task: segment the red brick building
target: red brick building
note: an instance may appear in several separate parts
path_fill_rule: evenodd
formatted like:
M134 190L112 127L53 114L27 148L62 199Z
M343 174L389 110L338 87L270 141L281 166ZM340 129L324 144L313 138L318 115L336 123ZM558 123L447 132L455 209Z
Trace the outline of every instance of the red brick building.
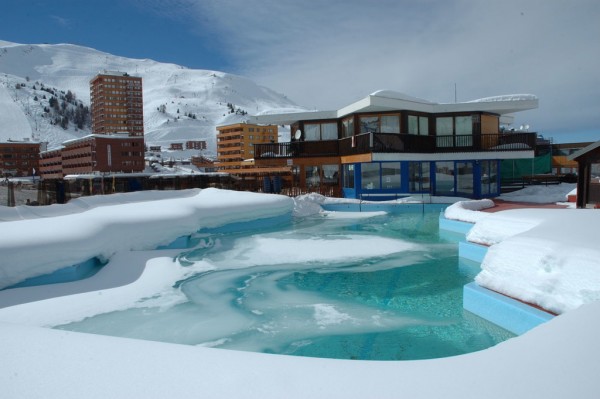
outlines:
M92 134L121 134L125 133L131 136L144 136L142 78L133 76L122 72L106 72L97 75L90 82L90 93L92 120Z
M108 173L133 173L143 171L145 167L144 156L144 137L131 137L123 135L89 135L84 137L64 142L62 148L43 152L41 156L40 169L44 178L61 178L67 175L82 174L87 174L95 172Z
M10 141L0 142L0 175L3 177L12 177L31 176L35 173L38 174L39 166L39 157L42 143L38 142L22 141Z

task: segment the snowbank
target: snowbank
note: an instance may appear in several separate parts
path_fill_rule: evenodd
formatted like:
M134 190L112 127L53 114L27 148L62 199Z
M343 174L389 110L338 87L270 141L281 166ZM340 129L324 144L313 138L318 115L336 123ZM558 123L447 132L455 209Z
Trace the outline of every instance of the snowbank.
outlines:
M518 202L539 203L555 203L567 201L568 194L574 190L576 191L576 184L562 183L557 185L532 185L520 190L509 193L503 194L498 198L502 200Z
M83 212L62 214L56 207L58 216L11 221L0 223L0 252L2 259L0 266L0 288L10 286L27 278L50 273L64 267L76 264L95 257L107 259L119 251L152 249L169 243L181 236L192 234L202 228L210 228L232 223L279 216L292 213L293 200L283 196L211 189L180 192L180 197L146 201L126 202L127 195L94 197L92 205ZM71 210L84 206L86 200L82 200L71 206ZM112 206L99 206L105 201Z
M520 209L504 211L492 214L478 221L466 236L468 240L479 244L491 245L481 266L483 271L475 278L479 285L535 305L559 314L588 303L600 300L600 248L597 244L597 228L600 224L600 212L596 210L574 209Z
M266 399L275 398L389 398L408 397L417 399L446 397L459 398L484 397L488 399L507 398L593 398L600 389L597 373L599 352L597 338L600 333L600 303L594 303L559 317L523 335L486 350L461 356L421 361L370 361L340 360L285 356L180 345L78 333L11 324L0 323L0 356L0 384L4 398L158 398L200 396L211 398L241 397Z
M484 218L488 215L487 213L477 212L483 209L490 208L495 205L493 201L489 199L485 199L481 200L470 200L457 202L445 209L444 215L447 219L458 220L471 223L474 223Z

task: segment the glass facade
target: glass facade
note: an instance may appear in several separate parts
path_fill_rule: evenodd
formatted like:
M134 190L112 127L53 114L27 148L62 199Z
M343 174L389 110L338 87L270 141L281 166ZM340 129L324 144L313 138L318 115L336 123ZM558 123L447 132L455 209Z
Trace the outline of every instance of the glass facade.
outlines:
M470 162L456 162L455 168L456 182L456 191L461 194L464 194L468 196L472 196L474 192L473 177L473 162L469 161Z
M436 194L443 194L454 195L454 161L448 161L446 162L435 162L435 176Z
M440 196L461 196L473 198L484 198L500 194L499 171L499 160L486 160L480 161L466 160L462 161L389 161L343 165L343 188L352 190L344 192L355 198L359 198L368 192L372 195L388 195L392 194L401 195L408 195L412 193L429 193ZM355 176L356 167L360 168L360 176Z
M361 187L365 190L369 190L380 189L380 163L363 163L361 166Z
M409 162L409 192L413 193L424 192L430 192L430 162Z
M343 168L343 182L342 186L345 188L349 188L352 189L355 187L354 180L354 164L346 164L342 166Z
M481 166L480 181L480 194L484 197L497 194L499 192L498 181L498 161L494 160L487 161L480 161Z
M401 162L386 162L381 164L382 186L383 189L401 189Z

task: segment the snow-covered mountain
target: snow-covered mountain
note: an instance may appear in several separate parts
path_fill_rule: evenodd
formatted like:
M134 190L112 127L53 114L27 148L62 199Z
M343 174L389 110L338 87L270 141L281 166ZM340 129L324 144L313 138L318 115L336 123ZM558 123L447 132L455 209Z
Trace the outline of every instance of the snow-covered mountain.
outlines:
M66 140L81 137L90 133L89 125L77 127L72 121L66 129L55 123L57 119L48 113L50 97L63 97L70 91L76 100L68 107L89 107L90 97L89 80L101 71L121 71L143 78L145 137L147 145L162 145L165 149L170 143L188 140L206 140L208 145L207 155L214 155L216 148L216 126L243 121L245 112L252 115L275 111L292 112L305 110L282 95L240 76L214 71L189 69L175 64L162 63L147 59L133 59L116 56L85 47L67 44L24 45L0 41L0 141L30 139L48 142L51 149Z

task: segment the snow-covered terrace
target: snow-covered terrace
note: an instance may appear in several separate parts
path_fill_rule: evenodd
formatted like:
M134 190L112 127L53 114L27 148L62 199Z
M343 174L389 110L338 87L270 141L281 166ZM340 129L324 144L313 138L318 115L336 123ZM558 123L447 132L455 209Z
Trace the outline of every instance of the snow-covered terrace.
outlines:
M77 294L0 309L0 380L3 396L13 398L177 397L328 398L424 398L447 397L525 398L594 398L600 389L597 373L600 356L600 302L599 263L600 250L590 237L600 222L599 210L545 210L537 212L507 212L478 216L470 236L492 245L478 280L484 284L498 283L500 289L514 288L516 294L530 294L530 300L553 296L563 314L525 334L484 351L448 358L414 361L355 361L294 357L196 347L44 329L44 318L60 318L63 304L77 303L81 306L101 294L103 302L134 301L162 283L166 275L173 272L172 251L157 257L150 249L205 226L216 226L238 221L281 216L291 213L295 203L287 197L207 189L181 192L182 197L155 197L138 194L133 202L125 196L96 197L105 202L78 202L66 209L56 205L37 215L23 215L23 219L0 223L1 280L15 281L36 270L44 272L88 256L104 256L112 260L92 282L61 284L52 295L65 295L67 286ZM458 218L472 218L473 209L460 205L453 208ZM304 211L319 208L297 203ZM3 296L14 294L19 290L5 290ZM567 291L581 302L570 300Z

